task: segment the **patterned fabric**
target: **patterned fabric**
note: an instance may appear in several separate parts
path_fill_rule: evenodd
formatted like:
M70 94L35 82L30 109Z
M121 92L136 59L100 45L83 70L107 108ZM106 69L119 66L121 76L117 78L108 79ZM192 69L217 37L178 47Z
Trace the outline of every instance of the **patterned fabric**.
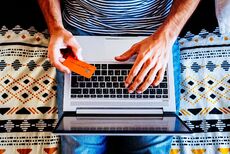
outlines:
M47 53L48 35L47 33L38 33L33 28L26 30L24 30L17 26L13 29L9 30L4 26L0 31L0 107L0 130L1 134L0 139L0 154L56 154L58 151L59 138L51 133L52 130L56 124L57 115L56 98L56 93L55 70L51 65L46 57Z
M63 11L63 17L66 22L70 25L84 31L95 34L105 34L109 35L114 34L151 34L160 26L167 16L170 10L173 0L64 0Z
M213 33L209 33L204 30L203 29L199 35L195 35L188 33L184 38L180 38L181 50L181 99L180 116L185 122L195 133L192 135L175 137L172 146L171 154L176 154L229 154L230 152L230 98L230 44L230 34L223 35L219 35L217 28Z
M51 133L57 122L56 93L55 69L50 64L46 57L48 40L48 35L46 32L40 33L33 29L24 30L17 26L12 31L4 27L0 30L0 119L0 154L57 154L59 150L59 138ZM191 135L183 136L175 136L172 145L171 154L230 154L230 108L229 104L230 98L230 63L229 59L230 55L230 33L223 36L219 34L218 29L212 33L208 33L203 29L199 35L188 33L185 37L180 39L181 49L181 99L180 116L185 122L195 133Z

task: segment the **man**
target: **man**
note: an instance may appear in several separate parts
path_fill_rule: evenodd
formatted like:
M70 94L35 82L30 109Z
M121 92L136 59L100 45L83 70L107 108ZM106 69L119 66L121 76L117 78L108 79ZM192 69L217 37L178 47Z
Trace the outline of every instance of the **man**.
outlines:
M129 74L124 82L130 93L136 92L140 93L144 91L151 85L156 86L162 81L169 57L171 51L174 43L182 28L197 6L200 0L125 0L63 0L62 6L60 0L38 0L40 6L46 20L50 34L50 41L48 49L48 56L52 64L61 71L70 74L70 70L61 63L65 60L59 49L67 48L71 48L76 58L81 59L81 47L72 35L149 35L145 39L133 45L130 49L119 56L114 58L118 61L126 61L136 53L137 57ZM150 137L130 137L118 138L120 147L120 153L169 153L172 137L162 136L158 136ZM62 153L106 153L106 145L108 138L104 136L93 136L89 137L81 136L71 136L63 138Z

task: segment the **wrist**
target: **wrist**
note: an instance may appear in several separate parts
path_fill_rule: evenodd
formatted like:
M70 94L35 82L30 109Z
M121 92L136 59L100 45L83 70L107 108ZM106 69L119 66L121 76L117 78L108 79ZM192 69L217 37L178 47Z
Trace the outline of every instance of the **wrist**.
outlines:
M164 24L159 28L159 31L165 35L168 39L175 41L178 36L180 32L180 30L179 26L178 26L175 24L166 24L168 23Z
M66 30L65 29L63 25L58 25L56 26L50 26L49 29L50 35L54 35L59 32Z

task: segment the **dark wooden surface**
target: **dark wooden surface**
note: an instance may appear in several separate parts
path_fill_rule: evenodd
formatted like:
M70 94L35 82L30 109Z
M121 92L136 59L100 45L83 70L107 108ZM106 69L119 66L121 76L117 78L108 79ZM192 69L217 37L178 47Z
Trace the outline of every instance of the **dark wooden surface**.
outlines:
M26 29L30 27L30 26L34 26L37 30L42 31L46 29L46 24L36 0L1 0L0 3L0 28L4 25L9 28L12 28L16 26L14 25L20 25L21 27ZM213 31L217 25L217 23L215 15L214 0L202 0L198 7L181 32L181 36L183 36L187 31L191 31L192 33L196 34L203 28L208 30L209 31Z

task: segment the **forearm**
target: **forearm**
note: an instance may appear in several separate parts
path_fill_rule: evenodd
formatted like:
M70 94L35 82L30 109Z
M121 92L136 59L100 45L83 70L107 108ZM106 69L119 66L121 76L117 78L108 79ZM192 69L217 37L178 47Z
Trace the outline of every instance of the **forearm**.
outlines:
M56 33L54 32L56 31L64 28L62 21L61 10L60 4L60 0L38 0L39 5L41 9L47 24L50 34Z
M164 22L159 28L158 31L162 31L166 34L167 34L170 39L175 40L181 31L183 27L189 18L197 7L200 1L201 0L174 0L169 14L165 21Z

